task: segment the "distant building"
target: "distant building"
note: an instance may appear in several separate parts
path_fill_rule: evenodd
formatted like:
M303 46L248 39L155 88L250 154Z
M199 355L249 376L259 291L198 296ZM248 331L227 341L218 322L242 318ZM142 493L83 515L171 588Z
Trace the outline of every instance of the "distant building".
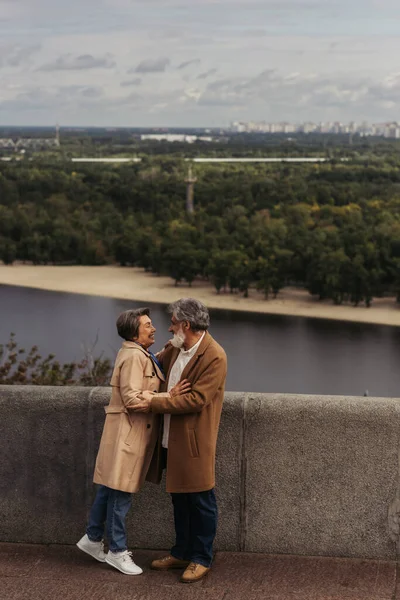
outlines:
M317 131L317 127L314 123L310 122L306 123L305 123L301 126L300 131L306 134L313 133Z
M0 138L0 149L13 150L15 149L15 145L14 141L10 138Z
M383 134L385 138L398 139L400 138L400 127L398 123L396 122L392 122L394 123L389 123L385 124Z
M361 136L378 136L393 139L400 139L400 123L393 122L370 125L366 120L359 125L354 121L345 124L338 121L334 122L320 122L318 125L312 122L306 122L299 124L295 124L286 122L270 123L249 121L251 122L236 122L231 123L230 131L238 133L267 133L276 134L281 133L285 134L300 133L341 134L352 135L357 134Z
M23 150L41 150L60 147L60 136L59 127L57 124L55 136L54 138L14 138L16 139L9 138L0 138L0 150L6 150L16 152L20 152Z
M214 141L214 138L210 136L203 136L180 134L173 134L167 133L165 134L142 134L139 138L143 141L148 140L161 141L174 142L189 143L193 143L197 141L208 142Z

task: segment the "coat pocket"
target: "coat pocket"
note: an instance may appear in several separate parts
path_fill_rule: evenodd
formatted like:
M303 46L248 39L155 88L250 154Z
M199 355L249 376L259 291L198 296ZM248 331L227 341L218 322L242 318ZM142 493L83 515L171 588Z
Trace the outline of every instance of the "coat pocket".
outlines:
M125 449L129 454L133 454L140 457L146 455L148 445L150 437L146 435L146 424L134 419L131 423L131 426L124 440L124 445L130 447Z
M192 457L195 458L199 457L199 452L197 440L196 433L194 429L190 429L188 430L189 436L190 452Z
M127 446L132 446L137 438L137 431L135 431L134 423L133 425L132 423L129 431L124 440L124 444L129 445Z

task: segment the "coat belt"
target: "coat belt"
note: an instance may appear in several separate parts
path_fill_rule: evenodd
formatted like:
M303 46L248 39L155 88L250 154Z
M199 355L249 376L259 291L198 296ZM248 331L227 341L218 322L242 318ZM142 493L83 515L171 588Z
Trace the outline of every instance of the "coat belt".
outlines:
M111 406L108 406L104 407L106 414L110 414L127 413L128 415L128 410L124 407L117 407Z

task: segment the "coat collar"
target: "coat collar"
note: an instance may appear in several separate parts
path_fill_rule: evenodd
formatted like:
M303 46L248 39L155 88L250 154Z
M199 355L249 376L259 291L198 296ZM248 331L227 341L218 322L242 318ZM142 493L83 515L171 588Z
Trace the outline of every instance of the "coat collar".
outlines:
M122 347L141 351L142 352L147 356L150 357L149 353L139 344L135 343L137 342L129 341L125 340L122 344Z
M157 364L152 358L148 351L139 344L135 342L131 341L124 341L122 345L123 348L127 348L132 350L141 351L147 357L150 359L156 371L157 375L160 380L164 382L165 381L165 377L163 373L161 371Z

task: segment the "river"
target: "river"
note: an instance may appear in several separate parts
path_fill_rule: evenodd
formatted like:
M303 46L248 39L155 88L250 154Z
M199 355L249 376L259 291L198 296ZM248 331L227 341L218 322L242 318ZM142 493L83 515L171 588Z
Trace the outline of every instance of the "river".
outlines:
M347 322L228 311L212 310L210 334L226 349L228 360L227 390L234 391L342 395L363 395L367 389L370 396L400 397L400 328ZM154 351L160 348L170 336L167 331L169 320L164 305L83 295L37 290L28 288L0 285L0 343L5 343L13 331L21 348L29 349L33 345L38 345L42 356L52 353L62 362L81 360L85 348L90 348L97 338L94 355L102 354L113 360L122 342L116 332L115 321L119 313L127 309L147 305L151 308L153 321L157 330Z

